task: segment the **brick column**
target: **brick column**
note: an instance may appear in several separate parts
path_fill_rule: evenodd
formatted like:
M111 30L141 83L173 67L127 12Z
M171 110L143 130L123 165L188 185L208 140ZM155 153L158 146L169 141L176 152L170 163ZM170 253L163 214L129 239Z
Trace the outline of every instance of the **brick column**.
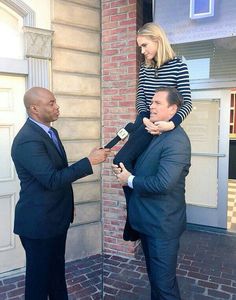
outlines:
M135 107L137 79L138 70L137 67L137 55L136 40L137 24L139 8L138 0L102 0L102 99L103 121L103 140L104 144L116 135L117 131L131 121L135 119L136 112ZM103 173L103 191L102 195L103 201L104 235L104 253L113 253L119 255L132 256L135 251L135 243L123 241L122 236L126 212L125 201L123 191L111 171L111 166L112 159L104 164ZM118 150L122 144L120 141L119 146L116 146L114 150Z

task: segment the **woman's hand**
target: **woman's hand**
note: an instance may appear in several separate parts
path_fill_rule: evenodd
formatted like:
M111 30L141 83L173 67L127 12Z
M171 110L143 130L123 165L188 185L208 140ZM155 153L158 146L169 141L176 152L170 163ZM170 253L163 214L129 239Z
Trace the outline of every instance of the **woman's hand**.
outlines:
M158 128L160 132L163 132L173 130L175 127L174 123L171 121L159 121L154 123Z
M143 122L146 127L146 130L151 134L155 135L159 135L163 132L172 130L175 127L173 122L171 121L160 121L153 123L147 118L143 118Z

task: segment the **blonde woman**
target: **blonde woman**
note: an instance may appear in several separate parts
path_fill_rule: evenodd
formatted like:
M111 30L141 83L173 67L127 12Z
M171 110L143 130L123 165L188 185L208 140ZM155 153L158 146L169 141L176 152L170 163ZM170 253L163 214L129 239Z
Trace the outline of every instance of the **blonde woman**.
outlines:
M158 88L167 86L174 87L180 92L184 100L183 106L169 122L160 122L154 126L151 123L149 127L147 125L149 133L156 134L171 130L178 126L186 117L190 112L192 108L191 97L191 93L189 83L189 76L186 64L179 58L177 58L169 42L163 29L159 25L152 23L148 23L139 29L137 36L137 42L144 57L144 62L140 67L136 106L139 116L149 117L150 104L155 92Z
M121 168L119 168L120 161L125 165L126 169L132 172L134 163L137 158L147 147L154 135L158 135L167 131L173 130L176 127L184 120L191 111L192 107L188 70L186 64L179 58L175 54L169 42L163 29L158 25L154 23L147 23L137 32L137 43L141 50L144 60L140 67L136 102L137 116L135 123L136 131L131 134L127 142L117 154L113 162L113 170L115 174L121 172ZM183 105L169 121L160 121L154 124L149 120L150 112L150 105L155 92L162 87L169 87L176 88L183 98ZM138 234L132 229L127 221L125 227L123 236L124 240L129 240L134 241L139 238ZM123 186L128 208L129 195L133 188L132 180L130 178L128 186Z

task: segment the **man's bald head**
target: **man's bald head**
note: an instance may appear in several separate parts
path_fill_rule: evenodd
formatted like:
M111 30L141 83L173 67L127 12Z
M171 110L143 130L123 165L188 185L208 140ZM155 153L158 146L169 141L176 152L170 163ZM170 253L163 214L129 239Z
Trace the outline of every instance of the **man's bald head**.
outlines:
M27 90L24 96L24 104L27 111L29 112L30 107L31 105L35 105L39 104L48 92L50 92L50 91L44 88L40 87L34 87L28 90Z
M59 107L56 103L56 101L55 97L52 92L45 88L39 87L34 87L28 90L27 90L24 96L24 104L26 108L28 115L35 120L41 123L48 125L57 119L59 115Z

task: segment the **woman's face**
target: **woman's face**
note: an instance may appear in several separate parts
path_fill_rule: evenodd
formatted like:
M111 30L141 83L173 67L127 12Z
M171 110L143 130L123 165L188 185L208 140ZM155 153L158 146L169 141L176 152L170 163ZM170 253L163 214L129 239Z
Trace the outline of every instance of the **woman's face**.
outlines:
M157 50L157 46L158 48L157 42L153 41L152 39L147 36L144 36L141 35L137 36L137 41L138 45L141 49L141 53L145 56L146 60L151 61L156 56Z

